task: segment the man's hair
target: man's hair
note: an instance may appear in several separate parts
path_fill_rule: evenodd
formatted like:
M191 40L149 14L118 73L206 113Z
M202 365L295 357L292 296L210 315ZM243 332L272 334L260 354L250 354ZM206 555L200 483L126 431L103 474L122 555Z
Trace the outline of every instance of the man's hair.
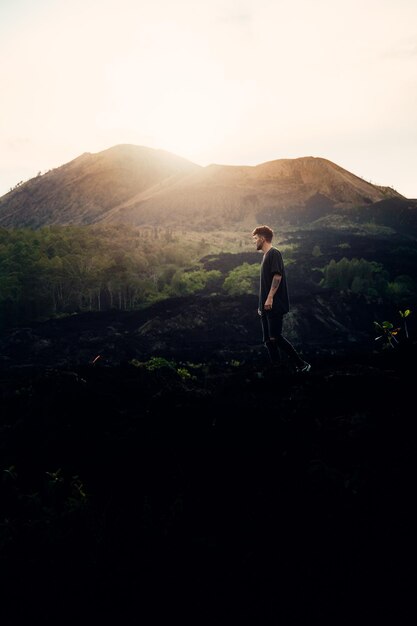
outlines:
M269 227L265 225L261 225L263 226L259 226L254 229L252 234L253 236L258 235L264 237L267 242L271 242L273 237L273 230Z

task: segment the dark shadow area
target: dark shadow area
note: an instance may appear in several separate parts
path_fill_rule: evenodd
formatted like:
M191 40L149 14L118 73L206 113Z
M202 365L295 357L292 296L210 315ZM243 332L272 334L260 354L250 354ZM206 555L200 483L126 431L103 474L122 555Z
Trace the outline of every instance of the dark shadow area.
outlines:
M388 618L394 623L411 623L414 601L415 528L416 426L413 414L416 344L406 343L397 350L314 356L312 374L297 376L287 369L272 371L265 363L263 352L243 363L211 361L181 367L173 361L109 365L102 361L68 368L14 363L0 372L1 414L0 576L2 625L35 620L53 624L97 623L150 624L178 620L202 624L373 624Z

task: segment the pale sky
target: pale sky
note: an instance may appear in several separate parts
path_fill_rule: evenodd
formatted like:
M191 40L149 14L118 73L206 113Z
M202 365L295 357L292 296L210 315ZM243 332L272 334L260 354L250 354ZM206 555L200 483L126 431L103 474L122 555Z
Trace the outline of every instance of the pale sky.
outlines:
M168 150L203 166L212 163L253 165L274 159L313 156L326 158L376 184L392 186L407 197L417 198L417 1L411 0L0 0L0 196L20 181L68 162L84 152L97 152L117 144L128 143Z

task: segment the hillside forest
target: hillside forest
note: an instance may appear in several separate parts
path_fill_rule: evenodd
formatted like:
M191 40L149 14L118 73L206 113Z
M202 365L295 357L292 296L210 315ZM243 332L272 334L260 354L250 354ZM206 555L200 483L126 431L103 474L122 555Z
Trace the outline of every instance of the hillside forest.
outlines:
M3 326L7 326L88 311L135 310L171 297L205 294L237 296L257 293L261 256L254 250L250 232L190 233L164 228L142 228L119 225L93 225L89 226L50 226L35 230L27 228L13 229L0 229L0 319ZM343 230L281 230L274 244L282 251L293 292L328 290L345 294L361 294L369 301L386 301L395 306L408 306L416 297L416 253L413 246L402 237L397 243L391 234L388 248L385 234L343 232Z

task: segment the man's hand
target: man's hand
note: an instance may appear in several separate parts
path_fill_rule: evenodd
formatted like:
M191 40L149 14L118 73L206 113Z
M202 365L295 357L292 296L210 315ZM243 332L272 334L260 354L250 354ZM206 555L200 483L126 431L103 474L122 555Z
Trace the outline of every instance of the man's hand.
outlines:
M268 296L265 302L264 307L265 310L272 310L273 302L273 298L269 296Z
M258 307L258 310L257 311L259 316L262 316L262 312Z

